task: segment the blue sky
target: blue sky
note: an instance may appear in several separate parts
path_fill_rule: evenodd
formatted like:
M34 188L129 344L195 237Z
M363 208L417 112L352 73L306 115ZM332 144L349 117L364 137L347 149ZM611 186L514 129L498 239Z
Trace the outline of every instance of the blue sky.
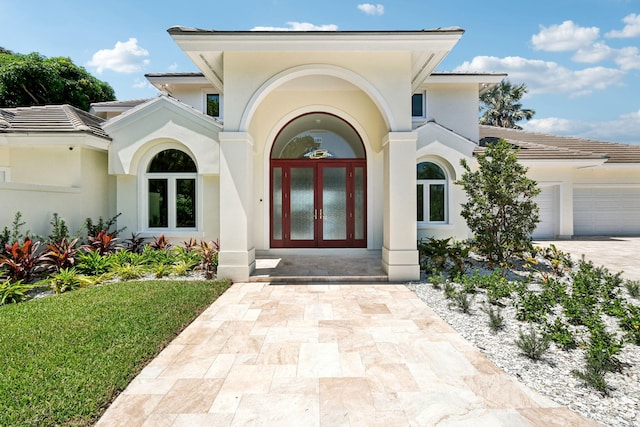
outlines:
M67 56L113 86L119 99L134 99L154 96L155 92L145 80L144 73L198 71L165 31L175 25L223 30L249 30L258 28L352 30L410 30L457 26L466 31L461 40L439 67L439 71L508 72L513 83L526 82L530 90L523 106L537 110L534 120L522 125L529 130L640 144L640 0L544 0L532 1L494 0L392 0L368 3L361 1L337 0L312 1L298 0L241 0L123 1L95 2L84 0L0 0L0 46L21 53L38 52L47 56Z

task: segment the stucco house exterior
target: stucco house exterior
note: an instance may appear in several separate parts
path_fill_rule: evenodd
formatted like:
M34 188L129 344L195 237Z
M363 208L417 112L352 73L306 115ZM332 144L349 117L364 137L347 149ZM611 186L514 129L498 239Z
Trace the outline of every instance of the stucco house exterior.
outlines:
M382 264L391 281L419 279L417 239L427 237L466 239L471 235L459 211L466 194L453 182L462 175L460 159L471 161L487 140L503 137L521 148L520 157L543 190L539 199L542 220L535 237L569 237L582 234L640 234L640 147L490 128L478 125L478 94L505 78L504 74L435 73L436 67L464 34L459 28L413 31L279 32L215 31L176 27L167 31L201 71L197 73L147 74L147 78L161 93L153 99L94 104L89 115L66 105L0 110L0 224L8 224L19 209L31 227L44 229L55 211L72 223L86 218L119 214L118 226L145 236L163 235L176 239L220 239L219 276L247 281L261 252L353 253L360 251L381 251Z

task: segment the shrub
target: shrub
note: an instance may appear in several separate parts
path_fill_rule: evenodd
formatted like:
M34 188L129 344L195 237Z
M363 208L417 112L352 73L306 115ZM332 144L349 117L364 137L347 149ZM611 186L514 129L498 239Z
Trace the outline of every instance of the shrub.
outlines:
M79 252L78 257L77 270L82 273L95 276L99 276L109 272L113 261L107 256L103 255L98 251L90 251L86 252Z
M172 246L168 239L163 235L165 234L162 234L158 237L153 237L154 241L150 243L150 245L153 249L158 250L169 250Z
M78 240L77 238L71 241L69 241L67 237L63 237L60 241L53 241L46 245L46 264L52 266L54 270L59 272L62 269L71 267L75 265L75 261L78 250L76 247Z
M69 230L64 219L60 217L57 213L53 213L53 217L50 223L52 227L51 233L48 237L47 243L61 242L63 240L70 240Z
M462 313L469 314L474 299L474 295L469 293L463 290L461 291L454 291L451 297L452 301L449 306L451 307L452 305L459 309Z
M98 232L96 236L87 236L88 244L84 245L83 248L92 251L96 251L103 255L110 254L121 248L121 244L117 243L118 239L116 238L114 233L110 233L104 230Z
M548 313L550 313L554 305L553 298L548 292L542 291L540 294L521 287L518 290L518 296L515 302L516 314L516 320L540 323L544 322Z
M461 214L474 234L474 242L479 253L492 261L500 263L506 262L513 256L519 255L531 247L531 234L535 229L539 221L539 210L534 198L541 192L535 182L526 176L527 169L517 162L517 150L502 139L497 142L487 145L485 152L479 154L476 158L479 165L479 169L474 172L465 160L460 160L465 172L456 183L462 186L467 195L467 202L463 204Z
M5 245L5 252L0 254L0 267L4 267L8 271L9 277L12 281L30 281L37 273L43 269L46 256L38 253L40 242L34 242L27 237L22 245L17 241L10 245Z
M134 280L143 277L147 270L145 266L138 264L125 263L123 264L113 264L111 272L122 280Z
M145 238L141 237L137 234L131 233L131 237L125 240L126 248L130 251L134 253L141 253L145 246Z
M92 284L92 280L86 276L79 274L77 269L73 268L63 268L57 273L53 275L47 280L51 288L56 294L60 294L69 291L88 286Z
M551 341L555 343L564 350L566 351L577 348L578 346L575 336L564 322L560 318L556 318L553 323L545 322L545 335L549 337Z
M604 377L607 372L621 372L622 368L622 363L614 356L619 353L622 346L622 342L617 340L613 334L607 332L604 325L600 322L593 326L590 330L590 337L585 357L585 368L583 371L573 370L572 374L584 381L588 385L599 391L604 395L608 395L608 387Z
M469 248L462 242L451 242L452 238L440 239L431 237L425 240L420 240L418 244L418 249L422 267L425 271L434 269L441 270L448 270L451 275L460 274L464 271L464 259L468 256Z
M22 228L26 223L22 221L22 215L20 211L19 211L14 214L14 219L11 225L11 230L6 225L0 234L0 248L4 248L5 246L17 241L21 241L25 239L31 233L28 231L23 234Z
M152 268L153 275L157 278L162 278L168 276L173 272L173 268L171 265L165 264L155 264Z
M629 281L625 282L625 287L630 296L634 298L639 298L640 296L640 281Z
M626 308L626 312L624 316L619 319L619 324L622 329L626 332L628 339L636 345L640 346L640 307L632 304L628 304Z
M112 236L112 238L117 238L120 233L126 229L125 227L111 231L111 227L117 224L117 218L122 214L118 212L118 214L104 221L101 215L96 223L90 218L86 218L85 224L87 231L87 240L89 241L93 238L97 237L100 232L104 232Z
M539 360L542 356L550 347L550 339L544 335L539 334L533 327L530 327L529 332L525 333L520 330L518 339L516 339L515 344L525 356L535 361Z
M208 242L202 241L196 249L199 253L201 257L199 267L204 272L207 279L211 279L217 272L218 264L218 257L220 246L218 241L210 241Z
M452 299L457 292L454 284L448 281L444 283L443 291L444 291L445 298L450 299Z
M0 305L8 304L13 303L17 303L22 301L28 299L27 292L32 289L35 285L31 285L23 284L21 280L16 281L6 280L4 282L0 282Z
M481 308L488 315L489 321L489 326L492 332L496 333L500 330L504 329L505 324L504 323L504 318L502 315L500 310L495 308L490 305Z

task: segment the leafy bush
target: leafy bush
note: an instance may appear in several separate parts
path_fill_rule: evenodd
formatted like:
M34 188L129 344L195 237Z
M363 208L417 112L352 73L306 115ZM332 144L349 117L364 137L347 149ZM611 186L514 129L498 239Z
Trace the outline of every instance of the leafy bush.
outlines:
M640 307L632 304L628 304L626 308L626 312L624 316L619 319L619 324L622 329L626 332L628 339L636 345L640 346Z
M640 281L629 281L625 282L625 287L630 296L634 298L639 298L640 296Z
M125 281L138 279L142 277L146 274L147 270L145 266L140 264L122 263L124 264L112 264L112 268L111 272L122 280L126 280Z
M73 268L63 268L57 273L53 275L47 280L50 286L55 293L58 294L84 287L90 286L93 282L89 277L79 274L77 269Z
M453 242L451 237L444 239L439 239L432 237L427 239L418 241L418 248L422 269L426 271L431 270L445 270L449 271L451 275L461 274L464 270L464 259L468 256L469 248L462 242Z
M122 214L118 212L118 214L106 220L104 220L101 215L96 223L90 218L86 218L85 224L87 231L87 240L91 242L91 238L96 238L100 232L104 232L109 235L113 238L117 238L121 232L127 228L125 227L119 229L115 228L112 232L111 227L117 224L117 218Z
M0 233L0 247L3 248L7 245L11 245L15 242L24 240L31 233L28 231L23 233L22 228L26 223L22 221L22 213L19 211L14 214L14 219L11 225L11 230L6 225Z
M461 291L454 291L451 296L452 302L448 305L453 306L459 309L462 313L469 314L474 299L474 295L471 294L463 290Z
M539 293L528 290L525 288L520 287L517 291L517 298L515 302L516 314L516 319L522 321L526 321L538 323L542 323L545 321L547 314L551 312L555 304L555 302L549 292L543 290L543 291Z
M495 308L489 305L482 308L482 312L483 311L488 315L489 321L489 326L491 330L495 333L500 330L504 329L505 324L504 323L504 318L500 310Z
M20 280L16 281L6 280L4 282L0 282L0 305L15 303L28 299L27 291L33 289L34 285L23 284Z
M553 323L545 322L545 335L549 337L551 341L552 341L565 351L577 348L578 344L574 335L569 328L560 318L556 318Z
M52 266L55 271L59 271L62 269L73 267L75 264L76 256L79 249L75 247L78 242L77 238L71 241L69 241L67 237L63 237L60 241L54 240L46 245L46 264Z
M550 347L550 339L544 335L539 334L532 326L527 334L520 330L518 339L516 339L515 344L525 356L535 361L539 360L542 356Z
M218 257L220 246L218 241L210 241L208 242L202 241L196 249L199 254L201 258L199 267L204 273L207 279L211 279L217 272L218 264Z
M109 272L112 265L111 259L107 256L102 254L98 251L89 251L87 252L79 252L78 257L77 270L82 273L94 276L99 276Z
M461 214L474 235L474 241L478 253L495 262L502 263L508 261L511 257L519 255L531 248L531 234L535 229L539 221L539 210L534 198L541 192L535 182L527 177L527 169L518 163L517 152L509 143L502 139L497 142L488 144L485 151L476 156L479 167L474 172L464 158L460 162L465 172L456 183L462 186L467 195L467 202L463 204Z
M103 255L110 254L121 248L121 245L117 242L118 240L114 233L110 233L107 231L103 230L98 232L96 236L87 236L88 242L83 248L92 251L96 251Z
M132 252L137 253L141 253L145 246L145 238L141 237L137 234L131 233L131 237L125 240L125 244L127 249Z
M10 245L6 244L4 253L0 253L0 267L4 267L8 271L9 277L12 281L30 281L38 272L43 270L46 256L38 253L40 242L34 242L27 237L22 245L17 241Z
M53 216L50 224L52 227L51 233L48 237L47 243L61 242L63 240L71 241L68 228L64 219L60 217L57 213L53 213Z

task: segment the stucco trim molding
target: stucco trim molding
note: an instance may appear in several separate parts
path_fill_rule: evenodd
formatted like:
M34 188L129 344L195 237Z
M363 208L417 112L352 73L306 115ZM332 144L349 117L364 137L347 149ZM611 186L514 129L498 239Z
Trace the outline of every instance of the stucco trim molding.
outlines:
M331 76L344 80L351 83L366 93L372 100L379 110L388 129L396 129L397 125L394 118L391 108L378 89L370 82L360 75L350 70L337 66L326 64L308 64L287 69L273 76L262 84L256 91L248 102L240 122L239 131L247 131L253 117L259 106L269 94L284 84L298 78L316 75Z

